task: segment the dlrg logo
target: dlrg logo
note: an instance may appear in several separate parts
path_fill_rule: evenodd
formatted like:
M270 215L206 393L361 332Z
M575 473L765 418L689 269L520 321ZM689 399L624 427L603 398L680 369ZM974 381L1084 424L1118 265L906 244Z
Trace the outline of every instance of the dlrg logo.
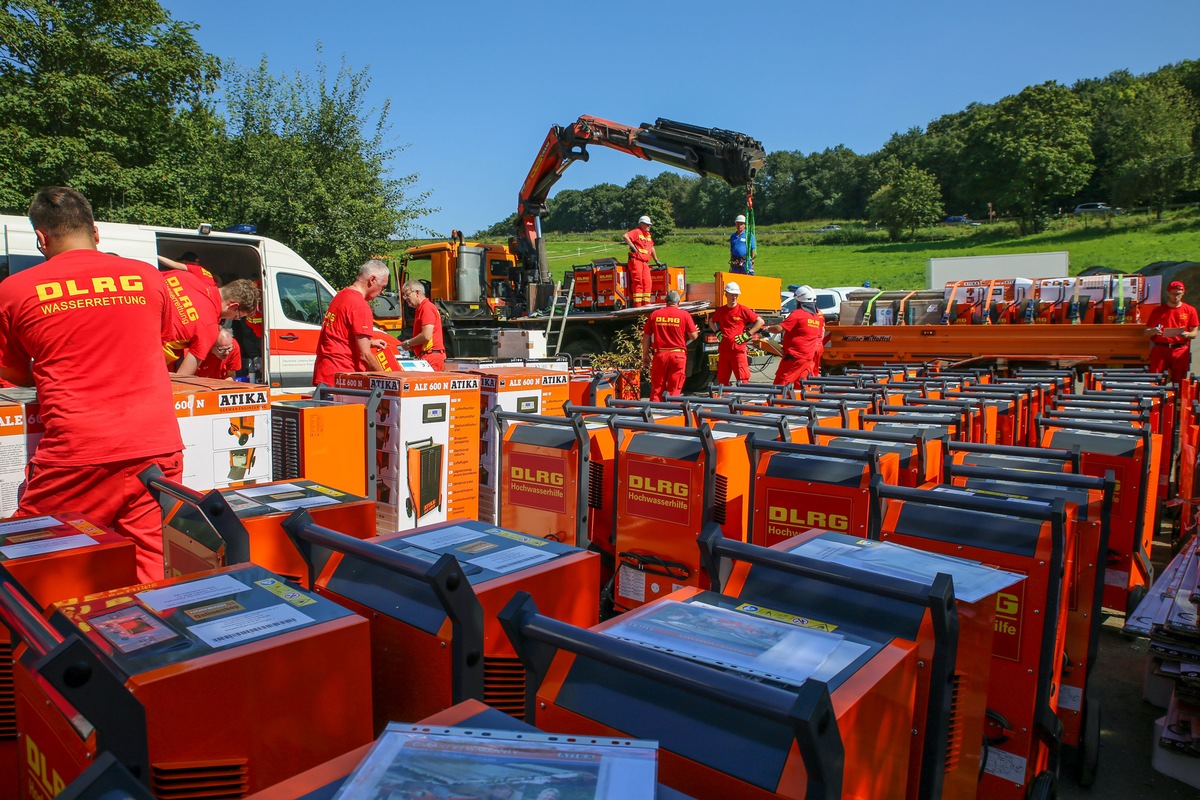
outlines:
M652 493L676 497L687 497L689 493L689 485L685 482L676 482L665 479L654 479L637 475L629 475L629 488Z
M773 522L826 529L836 531L846 531L849 527L849 518L843 515L814 511L802 512L798 509L794 508L771 506L768 510L769 521Z

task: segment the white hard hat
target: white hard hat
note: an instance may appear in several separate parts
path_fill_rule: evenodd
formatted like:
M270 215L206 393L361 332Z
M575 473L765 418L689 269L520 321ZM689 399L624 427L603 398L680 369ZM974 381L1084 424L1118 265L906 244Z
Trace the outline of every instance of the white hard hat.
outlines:
M801 285L794 290L794 297L801 302L811 302L816 300L816 292L810 285Z
M652 224L651 220L649 216L643 215L638 219L638 224L643 224L650 225Z
M746 223L746 216L740 214L735 217L735 223Z
M738 295L741 291L739 285L735 282L727 282L724 287L724 292L728 294Z

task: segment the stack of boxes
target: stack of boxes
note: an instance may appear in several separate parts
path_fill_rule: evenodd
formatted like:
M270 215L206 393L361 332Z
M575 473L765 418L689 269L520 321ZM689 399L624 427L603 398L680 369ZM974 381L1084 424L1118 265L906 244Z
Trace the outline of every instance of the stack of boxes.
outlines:
M176 414L184 444L182 483L196 491L257 483L272 479L270 392L267 386L215 379L187 377L172 379Z
M383 375L376 373L339 373L335 378L334 399L365 404L366 398L336 394L336 389L382 390L384 396L373 418L367 420L368 452L373 441L375 463L366 465L370 473L373 466L378 527L386 531L399 531L454 519L475 519L480 502L477 484L480 432L479 377L468 373L430 373Z

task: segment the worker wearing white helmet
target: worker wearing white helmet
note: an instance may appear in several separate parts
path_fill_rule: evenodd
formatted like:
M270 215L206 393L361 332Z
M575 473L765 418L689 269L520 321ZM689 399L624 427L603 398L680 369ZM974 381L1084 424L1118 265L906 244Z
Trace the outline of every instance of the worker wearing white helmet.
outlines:
M735 230L730 237L730 271L735 273L753 275L753 261L756 256L756 244L754 234L746 230L746 219L745 215L740 214L735 217Z
M793 290L797 306L782 323L765 327L769 333L783 333L782 343L783 355L774 380L774 385L791 385L806 378L819 375L820 362L823 351L825 326L823 314L816 304L816 292L811 286L803 285Z
M720 341L718 352L717 383L729 386L731 376L738 381L749 381L750 375L746 347L753 337L764 325L764 321L751 309L739 302L740 287L735 281L724 285L725 304L715 311L710 321L711 330L719 332Z
M650 234L651 220L649 216L644 215L639 218L637 227L624 234L624 239L629 249L627 268L629 274L633 308L651 303L651 278L649 265L651 261L658 262L654 242Z

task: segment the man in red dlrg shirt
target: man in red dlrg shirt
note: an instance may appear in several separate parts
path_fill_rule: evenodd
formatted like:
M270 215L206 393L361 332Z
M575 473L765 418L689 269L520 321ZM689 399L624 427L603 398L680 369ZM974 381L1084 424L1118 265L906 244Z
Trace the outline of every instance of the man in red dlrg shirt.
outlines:
M40 189L29 207L29 217L45 262L6 278L0 285L0 376L16 384L36 387L45 433L32 456L17 516L79 511L131 538L137 548L137 579L148 582L164 577L161 509L136 476L147 467L156 464L169 479L181 479L183 445L175 415L169 374L163 367L162 342L174 310L166 285L153 265L99 252L99 236L88 201L77 191L63 186ZM119 346L96 347L97 341L117 341Z
M642 341L643 364L651 364L651 401L661 401L665 395L676 396L682 393L686 374L687 344L699 336L698 329L691 315L678 309L680 296L677 290L671 290L666 293L666 306L650 313L643 328Z
M374 371L379 366L370 347L374 330L373 314L369 302L379 296L386 287L388 280L388 266L378 259L370 259L361 266L354 282L336 295L325 312L317 345L313 382L333 386L336 372Z
M200 365L195 373L197 377L226 379L233 378L242 367L242 361L240 347L229 328L222 326L218 331L216 342L207 357Z
M1145 334L1151 338L1150 365L1151 372L1160 373L1168 370L1173 383L1179 384L1189 371L1191 360L1190 343L1197 337L1200 320L1196 308L1182 301L1186 289L1182 281L1169 282L1166 293L1166 302L1156 307L1149 317Z
M808 377L818 375L825 331L824 316L816 305L816 293L810 286L804 285L797 288L794 293L797 303L796 307L781 324L766 326L765 330L771 333L783 333L782 346L784 352L774 380L774 385L789 385Z
M650 304L652 285L649 265L651 261L658 262L654 242L650 234L651 221L648 216L644 215L639 218L638 226L624 234L624 240L629 248L627 267L629 276L632 307L638 307Z
M414 310L412 330L413 337L403 342L403 346L412 352L415 357L423 359L436 371L443 371L445 359L441 317L436 305L425 296L424 284L417 280L409 280L403 287L403 298Z
M163 348L172 371L181 376L194 375L198 367L208 356L216 342L220 320L241 318L250 313L260 302L260 291L252 281L245 279L235 280L219 288L210 280L187 271L172 270L162 276L174 311L170 316L169 331L164 337Z
M724 288L726 304L715 310L710 322L711 329L718 332L720 337L718 352L717 384L729 385L731 376L739 381L748 381L750 377L746 345L765 323L753 310L739 303L740 287L736 282L728 282Z

